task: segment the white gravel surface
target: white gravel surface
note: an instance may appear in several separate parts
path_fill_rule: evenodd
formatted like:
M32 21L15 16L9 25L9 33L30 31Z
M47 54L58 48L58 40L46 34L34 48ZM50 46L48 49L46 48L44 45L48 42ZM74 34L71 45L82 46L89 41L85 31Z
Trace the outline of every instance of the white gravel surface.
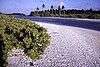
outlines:
M100 67L100 31L97 31L86 29L74 27L66 26L52 24L42 23L37 23L40 25L46 28L47 28L48 32L51 37L51 42L49 46L48 46L43 54L43 55L40 56L43 58L36 61L33 61L34 67ZM15 58L11 59L13 57L8 57L9 64L15 64L15 62L17 63L17 66L15 67L31 67L27 65L25 65L25 61L27 63L28 60L24 60L24 62L19 61L19 60L19 58L17 58L18 60L17 60L18 62L15 61L17 59ZM22 55L19 56L21 59L20 60L22 60L26 57L25 56L21 58L21 57ZM10 66L8 67L12 67L14 66ZM15 60L13 61L11 60Z
M9 55L7 59L8 65L8 67L30 67L30 63L32 62L32 59L25 55L22 49L17 49L15 48L11 50L13 51L8 53Z

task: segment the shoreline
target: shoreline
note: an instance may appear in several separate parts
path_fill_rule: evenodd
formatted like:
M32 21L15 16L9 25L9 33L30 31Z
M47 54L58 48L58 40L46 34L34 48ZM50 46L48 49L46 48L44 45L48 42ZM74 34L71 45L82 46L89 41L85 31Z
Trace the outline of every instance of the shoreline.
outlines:
M83 18L70 18L58 17L38 17L38 16L35 18L52 18L56 19L54 18L59 19L74 19L83 20L87 20L96 21L100 21L100 19L95 19ZM31 17L35 17L33 16L28 16Z

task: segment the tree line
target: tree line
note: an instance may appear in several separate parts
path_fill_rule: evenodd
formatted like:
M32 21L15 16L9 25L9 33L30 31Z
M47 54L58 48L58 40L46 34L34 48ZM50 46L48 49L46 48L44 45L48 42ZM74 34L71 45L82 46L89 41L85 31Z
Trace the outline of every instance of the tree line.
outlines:
M94 10L91 8L88 10L82 10L84 9L78 10L74 9L68 10L66 10L64 5L62 6L58 6L57 10L56 8L55 10L53 5L51 5L50 9L44 10L45 6L45 4L42 5L43 10L40 11L40 10L37 6L36 11L31 11L31 12L29 16L35 16L48 17L63 17L76 18L85 18L96 19L100 19L100 10Z

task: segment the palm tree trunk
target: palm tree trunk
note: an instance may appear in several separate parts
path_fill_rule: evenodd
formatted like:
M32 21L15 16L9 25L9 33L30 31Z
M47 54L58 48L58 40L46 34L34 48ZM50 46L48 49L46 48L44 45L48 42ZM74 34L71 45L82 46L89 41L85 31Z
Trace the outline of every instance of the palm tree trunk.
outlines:
M59 14L61 17L61 10L59 10Z
M65 9L64 11L64 18L65 16Z
M52 10L52 15L53 13L53 8Z

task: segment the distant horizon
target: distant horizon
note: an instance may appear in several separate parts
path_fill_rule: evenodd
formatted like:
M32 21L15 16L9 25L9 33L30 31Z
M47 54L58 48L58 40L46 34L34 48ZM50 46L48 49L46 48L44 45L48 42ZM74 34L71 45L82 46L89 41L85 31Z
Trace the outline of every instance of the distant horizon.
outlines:
M92 0L86 0L88 1L80 0L48 0L50 1L44 0L26 0L28 1L22 0L0 0L0 6L1 4L0 8L0 12L9 14L14 13L22 13L26 15L29 15L31 11L35 11L37 7L41 10L42 10L42 4L45 4L45 6L44 10L50 9L51 5L53 5L55 10L56 8L57 10L57 6L61 6L64 5L66 10L70 10L68 9L72 10L70 9L83 10L81 9L85 10L89 10L91 8L94 10L100 10L100 6L99 8L100 4L100 0L94 0L96 1Z

